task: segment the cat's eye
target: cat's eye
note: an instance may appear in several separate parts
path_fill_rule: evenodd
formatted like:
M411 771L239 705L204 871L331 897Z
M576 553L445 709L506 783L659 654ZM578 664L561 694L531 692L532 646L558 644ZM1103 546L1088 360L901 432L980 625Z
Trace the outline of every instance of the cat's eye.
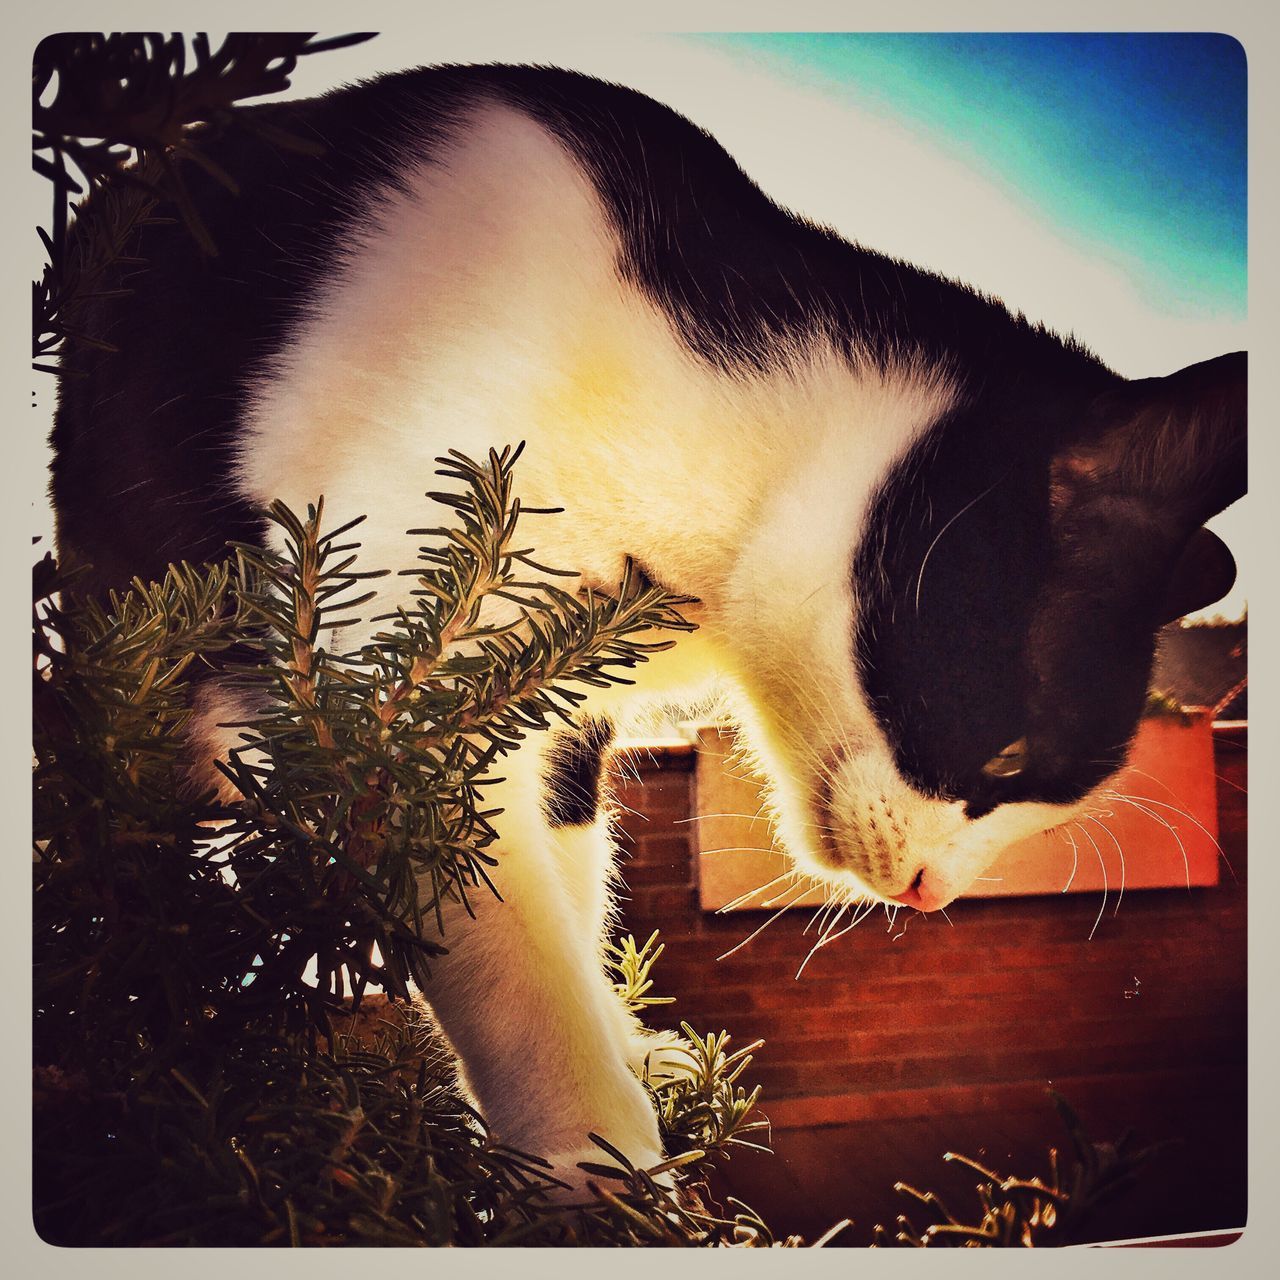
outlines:
M1007 778L1016 776L1024 770L1027 762L1027 742L1025 738L1021 738L1007 746L989 760L982 768L982 772L990 777Z

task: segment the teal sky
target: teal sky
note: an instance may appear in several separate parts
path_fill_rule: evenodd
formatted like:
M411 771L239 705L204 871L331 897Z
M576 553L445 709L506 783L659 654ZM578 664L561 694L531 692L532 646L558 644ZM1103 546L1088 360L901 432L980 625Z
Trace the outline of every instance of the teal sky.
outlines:
M1244 50L1233 38L1214 34L1053 34L951 33L938 34L738 33L690 37L740 59L758 62L777 74L901 123L974 168L1068 240L1115 263L1149 301L1167 313L1196 318L1244 319L1247 299L1246 62Z

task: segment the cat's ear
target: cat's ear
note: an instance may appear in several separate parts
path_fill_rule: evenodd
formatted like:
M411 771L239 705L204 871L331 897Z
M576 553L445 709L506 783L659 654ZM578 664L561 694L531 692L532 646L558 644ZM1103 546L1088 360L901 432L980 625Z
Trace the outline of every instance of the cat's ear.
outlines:
M1170 573L1160 610L1159 624L1163 625L1222 599L1230 590L1236 578L1236 562L1226 544L1207 528L1199 527L1192 534Z
M1129 581L1160 582L1160 622L1170 621L1222 598L1234 583L1236 567L1229 549L1202 524L1245 493L1247 453L1246 355L1241 351L1196 364L1165 377L1124 382L1093 400L1078 436L1057 452L1053 464L1053 501L1056 515L1078 530L1095 529L1107 545L1095 545L1093 553L1113 563L1127 561Z
M1058 456L1055 477L1072 488L1098 489L1142 501L1189 532L1244 494L1247 486L1247 355L1242 351L1192 365L1165 377L1128 381L1098 396L1091 405L1081 436Z

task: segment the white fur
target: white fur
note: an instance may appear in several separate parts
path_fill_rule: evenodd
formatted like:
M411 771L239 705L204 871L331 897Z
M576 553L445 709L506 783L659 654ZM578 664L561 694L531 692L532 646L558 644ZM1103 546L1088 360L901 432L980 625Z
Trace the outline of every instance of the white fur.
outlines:
M791 352L779 373L717 375L685 349L664 315L617 276L618 246L591 184L555 138L517 111L494 102L457 121L444 160L410 173L406 192L380 197L355 241L333 246L336 267L288 349L257 381L239 468L240 491L256 504L280 497L298 510L322 494L334 523L362 512L365 566L399 567L413 561L406 529L429 522L435 457L452 447L479 458L492 446L528 441L516 480L524 504L566 508L527 527L543 562L580 569L585 583L614 584L630 555L669 588L699 597L699 630L641 670L640 696L679 696L723 680L751 750L769 778L780 837L800 865L868 898L903 892L923 864L949 901L1007 841L1062 817L1048 806L1008 806L975 823L902 781L857 683L852 661L852 554L869 497L888 466L953 402L946 376L905 359L889 376L857 371L820 342ZM462 1061L467 1084L499 1139L550 1156L563 1171L600 1153L588 1147L587 1130L602 1133L642 1165L661 1158L657 1124L635 1073L643 1046L600 970L599 941L608 903L608 841L602 824L586 832L548 829L540 806L541 746L533 742L503 764L496 883L505 900L480 902L478 921L448 920L450 950L425 994ZM867 824L875 817L904 836L878 843ZM817 797L824 778L834 803L824 824ZM596 708L619 707L619 691L597 699Z

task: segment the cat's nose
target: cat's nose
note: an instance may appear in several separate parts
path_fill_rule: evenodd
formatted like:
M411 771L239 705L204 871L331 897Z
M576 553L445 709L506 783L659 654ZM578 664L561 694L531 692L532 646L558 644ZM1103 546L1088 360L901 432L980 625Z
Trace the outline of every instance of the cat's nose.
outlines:
M890 896L892 900L914 907L921 911L926 912L943 905L946 899L927 878L925 868L920 868L910 885L904 892Z

